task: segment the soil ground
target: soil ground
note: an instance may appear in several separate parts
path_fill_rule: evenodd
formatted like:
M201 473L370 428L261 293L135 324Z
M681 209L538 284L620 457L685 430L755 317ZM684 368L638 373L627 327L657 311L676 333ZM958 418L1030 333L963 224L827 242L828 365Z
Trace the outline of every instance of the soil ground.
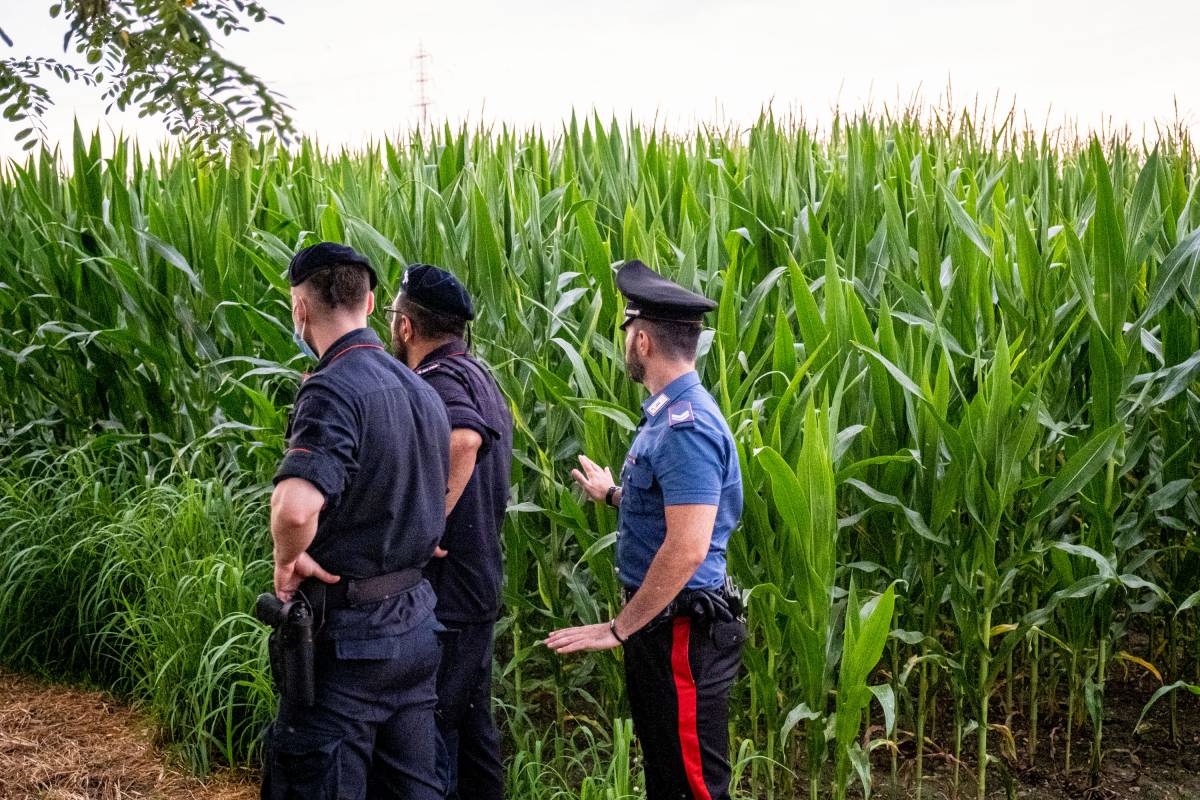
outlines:
M154 745L154 729L146 720L105 693L80 690L0 672L0 799L9 800L113 800L123 799L246 800L257 797L257 776L225 772L203 782L187 774L184 768L174 765L164 751Z
M1018 756L988 769L988 797L1028 800L1200 800L1200 700L1187 692L1177 692L1179 742L1173 744L1170 737L1170 697L1164 697L1150 710L1136 734L1135 730L1144 705L1160 685L1156 679L1135 667L1114 666L1108 680L1104 722L1104 756L1099 787L1091 788L1088 772L1092 730L1086 720L1072 738L1072 772L1063 775L1066 735L1064 718L1041 719L1037 759L1030 758L1028 720L1018 711L1009 722ZM915 797L913 746L911 740L900 745L898 790L891 790L890 759L881 749L873 759L875 790L872 797L899 800ZM924 799L948 800L952 799L953 743L938 741L938 747L927 747ZM976 798L974 748L975 738L973 732L964 743L958 798ZM1004 707L996 703L989 714L994 722L1005 722ZM998 753L1005 749L998 733L989 740L989 752Z

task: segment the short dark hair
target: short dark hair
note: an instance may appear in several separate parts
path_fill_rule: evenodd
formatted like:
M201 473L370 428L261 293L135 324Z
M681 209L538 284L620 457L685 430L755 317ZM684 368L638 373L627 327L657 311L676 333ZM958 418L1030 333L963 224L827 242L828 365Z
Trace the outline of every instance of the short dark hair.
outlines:
M314 298L327 309L335 310L340 307L361 305L370 291L370 277L368 271L359 265L339 264L316 272L303 283Z
M433 340L449 338L463 338L467 321L462 317L440 313L427 308L402 295L398 298L397 311L410 319L415 334L422 339Z
M643 319L637 320L646 332L665 355L673 359L690 361L695 359L703 323L692 321L674 321Z

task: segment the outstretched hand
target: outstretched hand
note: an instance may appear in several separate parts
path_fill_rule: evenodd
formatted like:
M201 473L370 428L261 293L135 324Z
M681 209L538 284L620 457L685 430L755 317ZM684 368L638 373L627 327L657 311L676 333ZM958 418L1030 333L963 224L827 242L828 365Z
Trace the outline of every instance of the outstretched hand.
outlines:
M615 637L608 623L598 623L553 631L543 642L546 646L561 655L576 652L609 650L620 646L620 642Z
M581 453L578 457L582 470L574 468L571 472L572 477L591 500L598 502L604 502L609 488L616 485L610 467L601 467Z

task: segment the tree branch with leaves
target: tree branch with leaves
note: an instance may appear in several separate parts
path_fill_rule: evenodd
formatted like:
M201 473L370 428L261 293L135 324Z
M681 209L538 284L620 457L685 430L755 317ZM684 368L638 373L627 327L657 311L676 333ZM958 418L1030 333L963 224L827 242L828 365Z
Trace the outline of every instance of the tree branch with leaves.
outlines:
M67 22L63 41L64 59L35 55L0 58L0 114L10 122L27 124L16 136L27 151L46 139L44 118L54 102L46 80L62 83L80 82L100 88L107 112L136 108L140 117L162 116L169 132L211 152L221 150L252 132L276 135L286 140L294 131L287 102L250 71L222 55L215 33L227 37L265 22L283 23L260 3L237 0L65 0L49 6L50 16ZM11 49L15 44L2 28L0 38ZM72 54L83 62L73 63Z

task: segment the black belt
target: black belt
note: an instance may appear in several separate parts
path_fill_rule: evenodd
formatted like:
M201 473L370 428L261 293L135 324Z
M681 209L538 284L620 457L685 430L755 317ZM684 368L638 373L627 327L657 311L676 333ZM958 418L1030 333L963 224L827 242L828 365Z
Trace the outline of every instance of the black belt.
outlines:
M424 579L422 569L409 568L369 578L349 580L345 579L333 584L326 584L315 578L306 578L298 589L307 599L314 612L371 605L407 592L421 583Z
M684 589L650 622L652 623L679 616L689 616L702 620L722 620L741 617L744 612L739 591L731 579L726 578L724 585L715 589ZM638 589L623 585L623 593L627 603Z

